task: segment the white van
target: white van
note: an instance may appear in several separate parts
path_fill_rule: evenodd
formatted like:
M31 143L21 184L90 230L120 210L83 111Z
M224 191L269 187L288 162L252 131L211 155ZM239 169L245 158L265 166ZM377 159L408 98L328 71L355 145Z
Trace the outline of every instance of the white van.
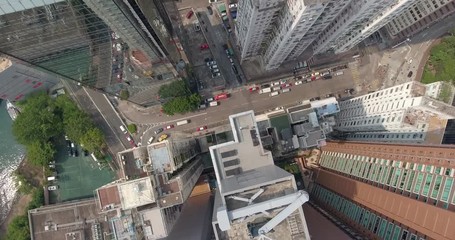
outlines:
M120 128L122 132L126 134L127 132L124 126L122 125L121 124Z
M212 103L211 101L209 105L212 106L218 106L218 102L217 101L213 101Z
M47 180L50 181L55 181L56 179L56 177L54 176L51 176L47 177Z
M271 97L279 95L279 93L280 92L277 91L270 93L269 97L270 96Z

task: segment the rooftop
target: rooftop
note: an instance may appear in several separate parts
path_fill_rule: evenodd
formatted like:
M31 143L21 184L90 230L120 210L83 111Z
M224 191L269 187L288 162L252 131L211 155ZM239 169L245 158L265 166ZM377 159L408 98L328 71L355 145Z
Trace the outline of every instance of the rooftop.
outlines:
M312 101L311 104L312 108L314 108L317 113L318 116L320 117L328 115L334 114L340 111L340 106L339 108L338 102L335 97L331 97L329 98L316 101Z
M104 220L104 216L99 215L94 198L85 200L47 206L35 209L29 211L30 229L31 235L33 240L65 239L69 240L90 239L100 239L101 230L108 232L111 225ZM108 215L108 217L112 217L115 215Z
M145 205L150 204L155 202L155 198L154 187L152 181L150 177L142 178L121 183L117 184L119 194L121 202L122 209L129 209Z
M210 147L210 151L219 184L223 180L235 175L264 166L273 165L273 160L270 152L264 152L258 133L253 111L245 112L230 116L230 121L234 137L234 141L229 142Z
M173 159L172 154L169 148L169 141L165 141L151 144L152 145L147 146L148 153L154 169L157 173L169 172L173 170Z
M143 170L143 166L149 162L147 154L147 150L146 147L139 147L137 148L129 149L119 153L120 158L122 162L122 166L124 177L127 179L132 179L139 178L147 176L147 172Z

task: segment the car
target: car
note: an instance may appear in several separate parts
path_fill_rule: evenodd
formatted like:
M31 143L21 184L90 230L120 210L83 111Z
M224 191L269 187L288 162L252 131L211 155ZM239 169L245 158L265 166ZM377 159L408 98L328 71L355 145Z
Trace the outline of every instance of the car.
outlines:
M203 126L201 127L200 127L196 130L198 131L202 131L207 129L207 126Z
M292 86L292 84L290 83L286 83L288 84L284 84L283 83L282 88L288 88Z
M214 98L212 97L210 98L208 98L204 101L207 103L214 101Z
M250 93L251 92L254 92L258 90L260 88L256 87L253 87L249 88Z
M409 77L412 77L413 73L414 72L410 71L407 76L407 77L411 78Z
M234 65L234 63L233 59L229 57L229 60L232 65Z
M279 81L278 82L274 82L270 84L273 86L281 85L280 84L280 82Z
M328 95L327 93L326 98L334 97L335 95L331 93L329 94Z
M201 43L200 50L204 50L209 48L209 45L206 43L202 44ZM209 58L206 58L206 62L208 62Z
M210 69L217 69L218 67L216 64L214 65L209 66Z
M216 61L209 61L208 63L207 61L207 66L215 65L216 63Z
M74 149L74 157L78 157L79 155L79 153L77 149Z
M287 80L280 80L280 83L281 85L286 84Z
M153 135L152 138L151 136L147 142L147 144L151 144L153 142L154 138Z
M118 75L117 73L117 78L120 79L122 79L122 74L120 72Z
M303 84L303 81L299 80L300 81L296 81L295 84L295 85L299 85Z
M72 148L68 148L67 150L69 158L70 157L73 155L73 152Z
M158 142L160 142L165 140L169 137L168 136L167 134L164 134L160 136L158 140Z
M212 73L212 78L214 78L221 75L220 74L219 72L215 72L217 73Z
M154 133L154 134L158 134L162 132L163 132L163 128L159 128L155 130Z
M229 8L231 9L234 8L235 8L239 5L236 3L232 3L234 4L229 4Z
M213 14L213 11L211 7L209 6L207 6L207 10L210 16L211 15Z
M213 70L212 68L212 73L219 73L220 70L218 68L214 68Z
M55 164L49 164L49 166L48 164L49 168L55 169Z
M196 22L194 26L195 31L197 32L201 30L201 28L199 24L199 23Z
M186 15L186 18L189 19L194 15L194 13L191 9Z
M58 188L58 186L54 185L52 186L48 186L48 190L51 191L57 190Z
M126 136L126 138L129 142L130 141L132 140L130 136Z
M89 156L89 152L86 150L84 150L84 156Z
M170 125L166 126L166 129L168 130L174 128L174 125Z
M263 84L262 86L261 84L261 89L268 88L272 87L271 86L270 84Z
M235 74L238 74L238 71L235 65L232 65L232 69Z
M348 89L344 89L346 90L343 92L347 93L352 94L356 91L352 88Z

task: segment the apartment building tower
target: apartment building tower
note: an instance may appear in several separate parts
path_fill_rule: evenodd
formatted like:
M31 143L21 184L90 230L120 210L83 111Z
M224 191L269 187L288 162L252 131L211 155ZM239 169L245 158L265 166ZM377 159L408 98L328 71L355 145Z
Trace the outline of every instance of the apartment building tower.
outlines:
M398 41L404 38L407 38L413 35L429 26L455 11L455 1L451 0L420 0L414 2L411 7L407 8L404 12L397 16L384 27L388 32L390 36Z
M216 240L243 239L311 239L301 205L308 201L308 194L302 190L298 190L294 176L274 164L271 152L264 150L260 138L257 125L253 111L248 111L228 116L234 137L233 141L212 146L209 148L217 180L217 189L215 195L212 223L214 233Z
M310 194L312 201L337 219L353 228L367 239L448 240L455 240L455 231L453 227L455 204L454 170L455 151L453 147L440 145L434 146L355 142L331 142L321 148L321 152L317 167L313 167L313 178Z
M441 93L448 89L453 93L453 86L441 82L425 85L418 82L409 82L403 84L388 88L340 102L340 111L336 117L336 126L333 128L338 131L342 137L351 140L396 142L419 143L423 143L427 141L437 144L441 143L444 131L445 125L439 126L436 123L441 119L443 124L447 119L451 119L455 118L455 107L441 101L453 102L453 95L443 100Z
M313 50L315 54L324 53L330 51L337 53L348 51L362 41L381 28L394 18L404 12L416 0L383 0L379 1L375 0L369 0L365 1L357 0L352 0L342 11L330 25L321 33L313 44Z

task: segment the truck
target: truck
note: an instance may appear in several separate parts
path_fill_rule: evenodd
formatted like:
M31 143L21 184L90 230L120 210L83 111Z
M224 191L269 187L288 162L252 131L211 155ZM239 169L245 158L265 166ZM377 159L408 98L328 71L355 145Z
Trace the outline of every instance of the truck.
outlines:
M184 125L189 123L191 121L187 120L181 120L183 121L179 121L175 124L178 126Z
M209 105L212 107L215 106L218 106L218 102L216 101L212 101L212 103L211 101Z
M224 99L227 99L229 97L228 93L222 93L217 95L213 98L217 101L218 100Z
M272 88L271 90L271 87L267 87L269 88L262 88L259 92L260 94L264 93L268 93L271 92Z

